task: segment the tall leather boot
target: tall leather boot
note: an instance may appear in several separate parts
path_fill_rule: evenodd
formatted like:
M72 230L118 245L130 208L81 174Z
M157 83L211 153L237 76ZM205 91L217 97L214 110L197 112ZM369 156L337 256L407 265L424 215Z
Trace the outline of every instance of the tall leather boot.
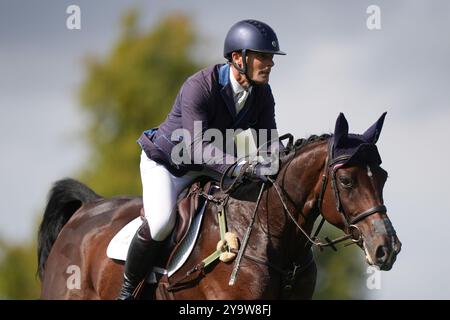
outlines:
M155 260L162 246L163 242L154 240L151 237L148 223L145 219L142 224L132 239L125 264L124 273L124 280L122 288L117 299L120 300L130 300L134 299L133 293L138 285L151 270L153 268Z

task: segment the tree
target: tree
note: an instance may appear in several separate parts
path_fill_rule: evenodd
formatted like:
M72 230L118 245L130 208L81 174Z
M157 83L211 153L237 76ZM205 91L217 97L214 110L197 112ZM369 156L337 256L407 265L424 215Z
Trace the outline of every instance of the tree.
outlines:
M116 45L108 56L101 60L93 58L87 60L87 78L81 89L81 102L90 119L87 135L87 140L91 150L90 160L81 175L81 180L99 193L108 196L123 194L141 194L141 185L139 174L139 147L135 142L142 132L161 123L172 106L179 89L187 77L200 69L190 56L195 39L191 24L187 17L179 15L168 16L149 32L144 32L138 29L138 14L133 10L128 13L123 20L123 31Z
M38 299L40 290L39 281L36 275L37 266L36 253L36 246L33 244L7 244L3 241L0 241L0 299Z

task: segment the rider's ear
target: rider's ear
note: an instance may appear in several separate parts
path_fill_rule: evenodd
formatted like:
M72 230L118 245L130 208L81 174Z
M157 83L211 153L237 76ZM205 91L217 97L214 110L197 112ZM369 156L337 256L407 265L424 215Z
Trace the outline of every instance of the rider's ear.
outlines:
M241 54L238 52L233 52L232 55L232 61L237 65L240 67L242 67L241 58Z
M348 123L343 113L340 113L336 121L336 123L334 133L334 145L337 146L340 144L345 137L347 137L349 128Z
M371 143L375 144L377 141L381 132L386 114L388 112L384 112L378 120L368 129L367 129L363 135L364 139L369 143Z

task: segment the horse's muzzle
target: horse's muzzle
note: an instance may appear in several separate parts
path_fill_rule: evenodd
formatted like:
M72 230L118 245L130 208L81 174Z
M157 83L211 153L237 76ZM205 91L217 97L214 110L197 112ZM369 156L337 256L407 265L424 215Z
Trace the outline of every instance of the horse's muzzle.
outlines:
M366 258L369 264L377 266L382 270L387 271L391 269L396 260L397 255L401 250L401 244L391 223L387 216L370 219L366 225L361 227L363 235L363 248L366 254Z

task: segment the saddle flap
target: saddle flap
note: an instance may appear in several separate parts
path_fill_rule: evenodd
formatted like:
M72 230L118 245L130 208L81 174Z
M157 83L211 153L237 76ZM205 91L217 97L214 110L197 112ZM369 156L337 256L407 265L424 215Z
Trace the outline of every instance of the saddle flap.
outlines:
M202 206L205 200L204 198L200 196L200 191L204 191L207 195L211 186L211 182L207 182L203 187L201 181L196 181L190 186L189 191L185 197L181 199L178 203L177 210L178 208L177 223L174 231L175 237L174 242L179 243L183 238L190 226L192 219Z

